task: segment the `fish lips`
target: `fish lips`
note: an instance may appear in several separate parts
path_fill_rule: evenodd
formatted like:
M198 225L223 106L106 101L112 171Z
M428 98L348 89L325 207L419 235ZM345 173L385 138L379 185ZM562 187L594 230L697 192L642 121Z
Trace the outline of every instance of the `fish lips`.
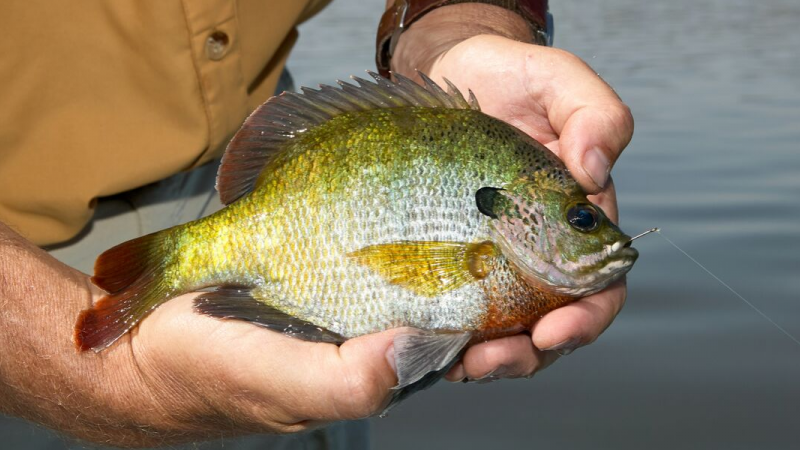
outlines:
M607 262L598 272L604 276L605 280L601 283L602 287L601 289L622 277L631 270L639 255L639 251L631 247L622 247L615 251L610 253L607 259Z
M614 245L609 249L608 258L607 257L608 263L600 271L612 274L612 278L616 279L629 271L632 267L638 258L639 254L638 250L630 246L630 240L626 240Z
M632 247L628 246L622 248L616 252L613 253L615 259L619 259L626 260L630 261L630 265L633 265L638 258L639 254L638 250Z

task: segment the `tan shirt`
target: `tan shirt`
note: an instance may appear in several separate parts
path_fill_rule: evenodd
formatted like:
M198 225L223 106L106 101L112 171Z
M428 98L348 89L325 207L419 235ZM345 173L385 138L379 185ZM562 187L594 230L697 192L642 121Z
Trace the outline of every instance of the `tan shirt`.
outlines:
M0 20L3 37L0 41L0 220L39 245L57 243L75 236L91 219L95 198L123 192L197 166L219 155L250 111L271 96L296 35L295 26L321 9L327 0L12 0L4 4Z

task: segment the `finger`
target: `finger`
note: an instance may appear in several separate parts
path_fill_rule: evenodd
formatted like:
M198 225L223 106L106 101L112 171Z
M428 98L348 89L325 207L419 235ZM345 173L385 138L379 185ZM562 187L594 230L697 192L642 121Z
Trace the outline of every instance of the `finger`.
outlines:
M559 155L579 183L587 192L596 193L605 187L611 168L632 137L634 126L633 118L628 106L623 103L609 85L604 82L591 68L576 57L566 52L557 52L548 56L555 62L551 70L558 70L565 67L571 70L553 74L555 86L552 94L546 98L548 117L554 129L559 135Z
M554 361L553 355L548 355L535 349L530 338L526 333L513 336L505 337L477 344L469 348L462 359L463 371L463 378L472 380L528 377L550 364Z
M548 313L535 324L532 330L532 342L537 349L556 351L566 354L582 346L595 341L598 337L610 324L622 308L626 298L626 288L623 280L614 283L605 290L582 299Z
M565 125L560 136L560 156L581 186L588 192L595 193L606 187L611 168L631 138L633 125L629 110L621 102L602 106L587 106L576 111Z
M466 374L464 369L463 362L459 361L452 367L444 377L447 381L456 382L462 381L466 378Z

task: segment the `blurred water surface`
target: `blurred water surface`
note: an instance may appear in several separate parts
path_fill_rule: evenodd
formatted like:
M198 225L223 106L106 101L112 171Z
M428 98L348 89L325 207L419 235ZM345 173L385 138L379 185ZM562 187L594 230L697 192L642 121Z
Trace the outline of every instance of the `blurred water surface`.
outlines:
M793 335L800 336L800 59L800 3L795 0L746 1L730 0L643 2L632 0L572 0L550 2L556 21L556 45L582 57L614 87L634 112L637 127L634 139L614 169L624 229L631 233L656 226ZM561 360L532 380L505 381L487 385L441 384L396 409L388 418L373 420L373 440L375 449L443 448L642 449L800 449L800 348L658 236L650 236L637 244L642 255L629 277L629 301L621 315L599 341ZM298 85L317 86L373 67L374 28L384 6L382 1L339 0L301 28L301 38L289 63Z

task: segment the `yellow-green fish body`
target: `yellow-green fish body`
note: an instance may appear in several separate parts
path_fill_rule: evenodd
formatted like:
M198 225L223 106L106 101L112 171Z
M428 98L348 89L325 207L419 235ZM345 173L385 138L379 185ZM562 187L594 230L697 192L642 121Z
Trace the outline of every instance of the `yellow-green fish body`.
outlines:
M338 117L296 138L282 155L260 177L254 191L223 210L177 231L175 247L194 250L177 252L175 263L165 274L177 293L209 286L232 284L253 287L254 297L289 314L309 321L349 338L400 326L448 330L479 330L486 321L492 289L520 296L534 293L515 284L509 269L502 261L489 277L434 296L427 296L391 282L349 255L369 246L402 242L439 242L478 243L491 240L490 220L475 208L475 193L481 186L506 186L530 163L530 156L542 153L510 127L475 110L405 107L360 112ZM536 311L546 309L532 298L504 298L536 317Z
M378 85L359 80L360 87L341 82L342 89L328 87L273 98L250 117L225 152L217 186L226 208L206 218L125 243L99 257L93 281L110 295L82 315L75 331L79 348L103 348L125 333L158 304L181 293L213 287L218 290L200 296L196 309L212 316L244 319L306 339L333 342L404 325L426 331L397 343L399 388L432 383L457 357L468 342L516 332L531 325L539 316L580 296L598 291L628 271L636 258L629 239L589 201L561 162L542 145L508 124L481 113L473 96L467 102L453 87L447 94L427 78L423 87L401 77L396 84L376 76ZM432 353L420 363L403 363L422 350Z

